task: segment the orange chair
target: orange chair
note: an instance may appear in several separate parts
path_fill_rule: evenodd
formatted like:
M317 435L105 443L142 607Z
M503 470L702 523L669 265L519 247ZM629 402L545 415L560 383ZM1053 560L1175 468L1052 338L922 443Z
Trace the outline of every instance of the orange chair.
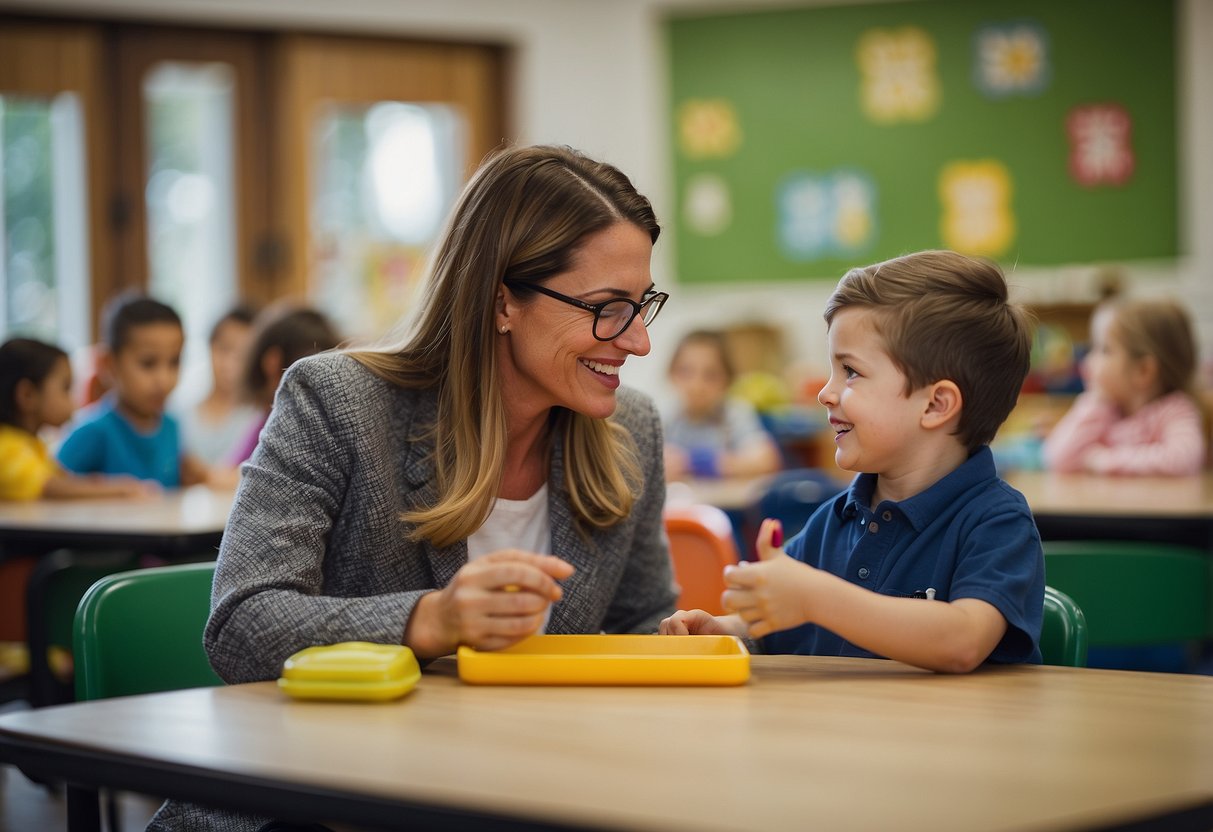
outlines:
M726 513L717 507L703 504L666 506L664 517L675 577L682 590L677 606L681 609L701 609L716 615L724 614L720 599L725 587L723 576L723 567L739 562L732 525Z

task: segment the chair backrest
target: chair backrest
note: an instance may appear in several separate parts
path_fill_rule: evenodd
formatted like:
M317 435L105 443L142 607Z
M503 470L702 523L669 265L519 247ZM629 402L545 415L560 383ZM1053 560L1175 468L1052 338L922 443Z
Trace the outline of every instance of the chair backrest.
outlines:
M1082 609L1066 594L1050 586L1045 586L1042 630L1039 644L1044 664L1077 667L1086 667L1088 639L1087 625Z
M113 574L99 580L85 593L76 611L73 644L77 700L87 700L191 687L215 686L223 683L211 668L202 644L203 631L208 617L215 564L211 562L173 565Z
M751 542L764 518L772 518L781 521L785 540L799 532L816 509L823 503L845 488L836 479L822 470L815 468L797 468L783 471L775 475L767 484L757 500L747 513L746 522L746 538ZM747 558L753 557L753 552L745 552Z
M1210 556L1198 549L1158 543L1113 541L1045 541L1044 545L1046 574L1049 585L1069 594L1081 608L1089 626L1089 644L1094 647L1162 644L1202 639L1210 634Z
M713 614L724 614L720 599L725 588L723 573L724 566L738 562L738 558L732 525L726 513L718 507L702 504L668 506L664 513L665 526L668 538L675 577L681 589L678 605L680 609L702 609Z

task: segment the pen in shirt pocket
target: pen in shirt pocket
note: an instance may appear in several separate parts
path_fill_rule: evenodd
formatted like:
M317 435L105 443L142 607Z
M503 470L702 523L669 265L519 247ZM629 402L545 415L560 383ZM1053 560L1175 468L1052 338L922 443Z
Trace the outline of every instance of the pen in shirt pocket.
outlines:
M928 588L925 590L916 591L909 597L930 600L934 600L936 595L936 590L933 588Z

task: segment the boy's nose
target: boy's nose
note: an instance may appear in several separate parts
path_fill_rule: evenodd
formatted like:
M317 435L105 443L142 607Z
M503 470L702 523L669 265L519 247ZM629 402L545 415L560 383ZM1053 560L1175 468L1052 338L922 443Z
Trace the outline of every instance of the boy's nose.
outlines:
M817 395L818 402L823 406L827 406L835 400L831 385L832 379L823 386Z

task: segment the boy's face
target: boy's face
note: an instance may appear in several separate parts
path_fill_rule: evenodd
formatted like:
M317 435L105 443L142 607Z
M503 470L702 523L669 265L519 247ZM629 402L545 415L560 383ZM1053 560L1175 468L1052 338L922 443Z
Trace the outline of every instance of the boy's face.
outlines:
M836 462L844 470L897 476L914 458L915 445L922 440L921 420L928 403L929 386L905 395L906 377L893 362L875 326L874 313L868 308L852 307L840 310L835 316L828 332L828 342L831 359L831 376L818 395L819 402L827 408L831 426L836 432Z
M728 388L727 372L715 347L709 343L691 342L681 348L670 370L671 382L681 395L685 409L689 415L699 416L713 413L725 399Z
M170 323L155 323L132 327L127 344L109 357L109 366L115 392L120 406L137 418L151 420L157 419L163 414L168 397L178 382L180 359L184 338L182 328Z
M245 358L252 336L252 326L236 320L229 320L220 326L210 347L214 388L223 394L235 396L240 390Z

